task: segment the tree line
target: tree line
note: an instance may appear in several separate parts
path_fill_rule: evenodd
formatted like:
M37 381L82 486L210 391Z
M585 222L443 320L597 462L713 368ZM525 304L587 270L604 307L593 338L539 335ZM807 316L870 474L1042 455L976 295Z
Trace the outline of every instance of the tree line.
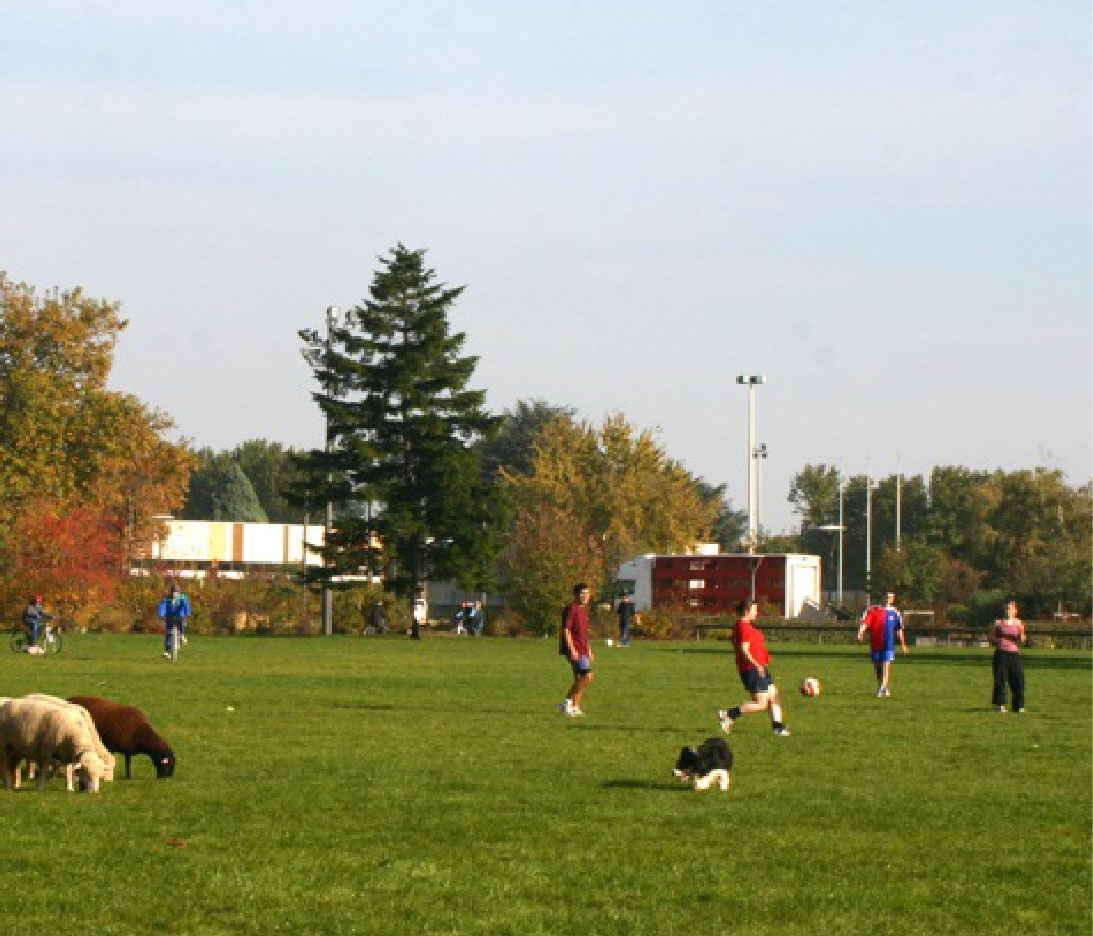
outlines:
M956 610L980 617L1005 597L1016 599L1028 615L1048 616L1059 607L1089 615L1093 516L1093 485L1071 486L1060 471L1046 468L984 471L958 466L935 466L928 476L889 475L875 482L864 474L842 479L836 465L806 465L792 481L788 499L801 519L801 529L795 536L770 539L765 545L819 554L824 558L826 590L836 590L838 534L820 527L838 525L840 484L842 488L844 539L844 584L847 589L876 593L893 589L906 602L944 612ZM871 533L871 581L866 579L867 534Z
M308 574L313 585L366 571L382 573L387 588L399 596L413 595L425 579L451 578L468 591L502 591L530 629L547 632L576 579L608 596L618 563L637 554L680 551L699 541L717 541L725 551L739 548L747 524L725 493L673 460L652 432L632 426L621 411L591 423L569 406L531 398L493 415L473 382L477 359L464 353L465 334L451 330L451 313L463 290L441 282L420 251L399 244L379 260L365 298L327 328L301 331L302 349L315 377L314 400L325 418L327 436L323 447L299 451L267 440L249 440L223 452L168 440L171 420L130 395L106 389L114 347L124 327L117 304L90 300L78 290L43 295L0 276L0 515L0 598L31 590L62 591L75 602L106 602L127 572L127 559L157 532L155 517L167 514L202 520L322 522L328 500L334 507L334 532L322 553L324 564ZM848 592L890 588L912 603L949 610L1005 592L1039 613L1061 603L1089 613L1090 486L1074 489L1055 471L986 472L956 467L935 468L928 478L841 479L833 465L808 465L799 472L788 495L802 522L794 535L764 538L764 550L818 553L825 559L825 587L835 591L837 535L819 528L836 523L841 482L845 528L844 585ZM866 492L871 507L872 581L865 580ZM894 541L897 486L900 506L900 547Z

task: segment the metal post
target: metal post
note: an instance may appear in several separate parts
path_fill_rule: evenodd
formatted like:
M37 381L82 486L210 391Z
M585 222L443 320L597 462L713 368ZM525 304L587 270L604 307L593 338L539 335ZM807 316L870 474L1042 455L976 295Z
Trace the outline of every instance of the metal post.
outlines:
M871 579L872 519L871 496L872 481L871 464L870 464L867 477L866 498L866 559L865 572L867 605L871 599Z
M332 593L328 579L324 578L322 586L321 606L322 622L322 631L325 636L333 636L333 614ZM333 506L329 493L329 487L332 482L332 474L328 472L327 479L328 488L325 512L324 549L329 547L333 524ZM326 311L327 330L326 335L327 353L331 352L332 331L340 311L337 306L329 306ZM326 419L326 453L330 455L332 448L329 414ZM329 560L324 556L324 565L329 565Z
M764 463L767 457L767 446L764 442L757 445L756 454L756 522L757 538L762 536L762 480Z
M902 472L898 468L896 478L895 517L895 551L899 554L901 547L901 500Z
M841 467L838 472L838 520L839 530L838 553L838 578L837 595L839 608L843 609L843 568L845 524L844 515L844 491Z
M765 383L765 375L739 375L736 383L748 386L749 401L748 430L748 541L747 546L748 552L754 554L757 548L758 536L758 495L757 484L756 415L756 404L755 391L758 384Z

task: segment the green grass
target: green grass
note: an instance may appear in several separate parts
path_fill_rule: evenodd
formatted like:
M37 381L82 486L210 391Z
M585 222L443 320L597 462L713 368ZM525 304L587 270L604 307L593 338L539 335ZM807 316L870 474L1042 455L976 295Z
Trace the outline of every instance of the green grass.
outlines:
M564 720L553 709L570 681L552 640L195 638L174 666L160 659L155 637L72 637L58 659L0 653L0 695L93 693L140 705L175 748L179 769L173 781L158 781L147 757L135 761L134 780L106 784L99 795L66 794L61 784L0 795L2 906L9 931L210 934L684 934L1089 934L1091 915L1091 666L1088 652L1028 652L1029 714L1001 716L989 709L990 651L921 649L896 660L891 701L874 699L872 669L863 648L775 644L773 669L786 695L791 738L774 738L765 715L745 716L731 735L737 763L732 792L695 793L670 778L678 748L717 733L714 709L744 699L726 643L638 644L626 650L601 648L584 720ZM824 680L824 696L805 700L793 688L807 674Z

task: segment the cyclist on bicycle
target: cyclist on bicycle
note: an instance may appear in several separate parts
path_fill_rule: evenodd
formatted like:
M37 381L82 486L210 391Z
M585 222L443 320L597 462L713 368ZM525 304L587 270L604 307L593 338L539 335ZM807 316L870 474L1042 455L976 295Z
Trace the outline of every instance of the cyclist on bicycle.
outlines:
M28 639L27 652L37 654L45 651L37 644L44 624L49 620L53 620L53 616L46 613L43 604L43 599L41 595L35 595L30 600L23 614L23 623L27 631Z
M186 595L180 592L177 584L171 584L168 593L160 603L158 615L165 620L165 648L164 657L170 659L172 655L173 642L177 628L177 636L184 643L186 639L184 634L186 622L191 613L191 608L189 600Z

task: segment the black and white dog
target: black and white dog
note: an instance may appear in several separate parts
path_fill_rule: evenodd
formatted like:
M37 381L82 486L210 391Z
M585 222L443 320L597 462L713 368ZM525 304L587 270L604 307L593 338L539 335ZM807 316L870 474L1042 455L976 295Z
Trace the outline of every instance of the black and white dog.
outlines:
M684 782L693 778L695 790L707 790L716 781L723 791L730 789L733 764L733 754L725 739L720 737L710 737L698 747L685 747L681 749L674 773L677 779Z

